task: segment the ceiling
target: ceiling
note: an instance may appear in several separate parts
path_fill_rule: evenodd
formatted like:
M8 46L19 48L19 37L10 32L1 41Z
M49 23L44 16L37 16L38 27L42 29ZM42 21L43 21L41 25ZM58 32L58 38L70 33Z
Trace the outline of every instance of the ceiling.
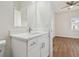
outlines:
M53 10L56 12L68 11L69 9L68 8L60 9L62 8L66 6L67 6L66 1L49 1L51 4L52 11ZM24 2L26 1L22 2L22 1L17 3L21 4L21 7L24 8L25 4L27 8L28 5L31 5L29 4L33 2L28 1ZM73 8L69 10L75 10L79 9L79 6L76 6ZM79 4L78 3L78 5L79 5Z
M51 4L52 9L56 12L58 12L62 11L60 12L64 11L68 11L69 9L67 8L62 9L60 8L64 7L68 5L65 3L67 1L52 1ZM71 11L79 9L79 6L74 6L76 7L74 7L71 9L70 10L73 10ZM77 4L79 5L79 3Z

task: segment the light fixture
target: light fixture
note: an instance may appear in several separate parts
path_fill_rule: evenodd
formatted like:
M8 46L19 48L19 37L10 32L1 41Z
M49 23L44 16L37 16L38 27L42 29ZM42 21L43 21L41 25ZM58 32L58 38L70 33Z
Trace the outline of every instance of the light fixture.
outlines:
M70 6L70 8L73 8L75 6Z

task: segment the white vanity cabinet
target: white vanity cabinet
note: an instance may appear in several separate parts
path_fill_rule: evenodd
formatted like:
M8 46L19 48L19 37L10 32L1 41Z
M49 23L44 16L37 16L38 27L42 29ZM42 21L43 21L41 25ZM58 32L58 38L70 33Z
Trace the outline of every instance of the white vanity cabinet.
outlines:
M44 35L38 38L41 38L39 39L40 45L40 56L43 57L49 56L49 39L48 34L46 34Z
M40 55L40 48L39 44L38 37L34 38L32 38L32 39L28 41L28 47L26 48L28 48L27 52L27 56L30 57L39 57Z
M15 57L25 57L26 56L27 46L26 47L27 43L26 42L21 40L22 39L17 38L13 38L11 39L12 47L12 56ZM19 40L18 41L18 39L19 39Z
M31 38L27 40L28 39L24 39L16 37L12 37L12 40L11 38L12 41L11 40L12 43L12 49L13 57L47 57L49 54L49 41L48 34L44 34L42 35L41 35Z

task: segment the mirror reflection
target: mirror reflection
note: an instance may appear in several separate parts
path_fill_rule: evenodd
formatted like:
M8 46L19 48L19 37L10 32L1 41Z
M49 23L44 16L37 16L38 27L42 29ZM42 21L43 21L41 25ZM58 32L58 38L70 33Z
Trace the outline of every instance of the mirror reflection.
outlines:
M14 26L17 27L27 27L28 23L27 16L27 9L31 2L27 1L29 2L21 1L17 1L13 3L14 5Z

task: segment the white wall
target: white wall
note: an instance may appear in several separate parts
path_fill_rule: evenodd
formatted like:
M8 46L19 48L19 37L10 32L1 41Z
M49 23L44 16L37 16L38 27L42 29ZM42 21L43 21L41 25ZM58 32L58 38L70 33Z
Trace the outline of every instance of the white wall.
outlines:
M13 26L12 27L13 21L13 14L12 16L13 12L12 3L10 2L0 2L0 39L5 39L8 33L8 32Z
M79 38L79 31L75 31L71 29L71 16L74 15L79 14L79 11L71 11L73 12L68 11L66 12L60 12L55 14L55 31L56 29L55 33L56 31L56 36L60 36L67 37Z
M50 3L48 2L43 1L45 2L37 2L37 28L40 30L49 31L50 26L51 14L50 7Z
M28 13L27 11L28 15L27 16L29 21L32 28L32 29L36 29L38 31L49 31L51 18L52 18L52 14L50 13L52 13L50 7L50 3L48 2L36 2L36 5L35 3L30 5L28 9L27 8Z
M13 26L13 11L12 2L1 2L0 0L0 39L6 39L7 41L7 45L9 45L5 47L7 48L5 49L7 53L7 55L5 52L5 56L10 56L10 49L9 51L10 47L10 43L8 30L9 31Z
M29 26L33 29L31 30L36 30L37 29L36 25L37 27L37 23L36 14L36 10L35 5L37 4L33 3L35 4L32 3L27 9L27 17L28 23L29 25L27 26Z

